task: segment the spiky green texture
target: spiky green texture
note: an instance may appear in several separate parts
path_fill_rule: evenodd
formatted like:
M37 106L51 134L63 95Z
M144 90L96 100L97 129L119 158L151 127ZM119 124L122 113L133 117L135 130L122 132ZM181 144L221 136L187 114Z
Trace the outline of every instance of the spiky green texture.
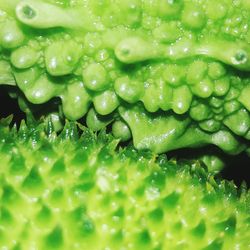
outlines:
M248 0L176 1L127 0L119 1L72 1L68 0L50 1L12 0L8 1L0 0L0 84L17 85L23 94L17 94L22 110L36 112L37 106L44 110L45 104L56 99L53 112L59 112L61 116L74 120L85 117L89 127L94 130L99 130L108 124L113 123L113 135L127 141L132 135L136 148L149 148L158 152L164 152L177 148L201 146L205 144L215 144L228 153L237 153L245 149L245 144L250 138L250 104L249 100L250 68L250 8ZM137 116L138 103L142 104L139 111L145 117ZM55 122L61 121L59 117L53 113ZM156 116L157 122L152 121ZM148 132L141 135L141 131Z
M180 164L174 161L169 161L163 156L157 157L151 153L139 152L132 148L116 149L118 141L103 133L96 135L87 129L83 129L81 137L75 124L69 123L58 137L49 126L45 129L44 125L27 128L23 122L18 132L14 129L9 129L7 120L1 121L0 130L0 157L1 161L0 176L0 248L7 250L51 250L63 249L68 250L81 249L102 250L106 249L113 250L140 249L147 250L172 250L176 249L197 250L245 250L250 248L249 232L250 228L249 205L249 195L244 187L241 191L241 196L233 183L216 180L203 169L197 161L189 164Z

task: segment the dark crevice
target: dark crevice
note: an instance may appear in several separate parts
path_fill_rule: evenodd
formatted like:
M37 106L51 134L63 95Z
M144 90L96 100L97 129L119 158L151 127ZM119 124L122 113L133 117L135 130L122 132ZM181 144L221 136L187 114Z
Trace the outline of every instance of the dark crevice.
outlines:
M6 117L10 115L13 115L13 120L12 124L16 123L18 125L20 124L21 120L25 119L25 115L19 108L17 99L15 99L11 98L8 94L7 87L3 86L0 86L0 118Z
M229 180L233 180L236 185L239 186L240 186L243 181L245 181L249 189L250 185L250 158L246 153L242 153L237 156L232 156L228 157L226 163L226 167L222 170L221 174L222 178Z
M248 188L250 188L250 158L244 151L238 155L228 155L224 153L219 149L213 146L209 146L205 147L193 149L183 149L177 150L167 153L168 158L174 158L180 160L190 159L192 160L205 154L211 155L210 154L219 156L219 157L225 164L225 166L218 176L222 178L227 180L232 181L239 187L244 180Z

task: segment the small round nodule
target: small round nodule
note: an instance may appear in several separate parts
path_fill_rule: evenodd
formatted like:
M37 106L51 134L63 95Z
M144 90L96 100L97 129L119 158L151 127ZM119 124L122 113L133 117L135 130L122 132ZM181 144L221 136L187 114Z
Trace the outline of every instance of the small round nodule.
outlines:
M205 25L206 21L205 13L203 11L199 6L191 5L193 4L189 4L185 6L182 16L182 21L184 25L191 29L200 29Z
M108 78L107 75L106 69L99 63L91 63L83 72L83 79L86 87L91 90L96 91L104 90L107 86L109 83L107 79Z
M115 121L112 125L112 133L114 136L114 137L119 139L124 142L124 141L128 141L131 137L131 133L129 128L127 124L121 121Z
M11 57L11 62L16 68L23 69L28 68L32 66L36 63L39 58L39 53L33 49L27 46L22 46L24 47L21 47L12 52Z

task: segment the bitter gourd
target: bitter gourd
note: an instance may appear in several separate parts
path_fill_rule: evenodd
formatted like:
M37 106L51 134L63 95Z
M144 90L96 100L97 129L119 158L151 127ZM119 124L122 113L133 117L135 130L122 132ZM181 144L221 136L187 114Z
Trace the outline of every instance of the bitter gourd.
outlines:
M250 228L249 205L250 199L249 192L243 184L241 191L235 187L233 183L216 179L203 168L198 161L186 163L168 159L163 155L158 156L148 151L137 151L133 147L117 148L118 141L103 131L98 134L80 125L82 131L79 137L79 128L73 123L67 123L63 131L58 135L54 132L52 123L35 125L28 127L23 122L18 130L15 125L11 130L7 124L11 121L7 118L0 121L0 249L11 250L74 250L79 249L104 250L161 250L175 250L179 249L192 250L246 250L250 248L249 232Z
M140 149L148 148L158 153L186 147L200 147L207 144L214 144L229 154L236 154L248 148L250 136L250 104L249 99L250 87L250 6L248 0L192 1L169 0L165 1L158 0L88 1L62 0L56 1L0 0L0 83L18 87L17 97L22 108L27 112L39 109L43 112L46 106L53 106L53 119L57 122L65 119L78 120L83 117L89 127L97 131L111 123L114 136L126 141L132 137L136 147Z

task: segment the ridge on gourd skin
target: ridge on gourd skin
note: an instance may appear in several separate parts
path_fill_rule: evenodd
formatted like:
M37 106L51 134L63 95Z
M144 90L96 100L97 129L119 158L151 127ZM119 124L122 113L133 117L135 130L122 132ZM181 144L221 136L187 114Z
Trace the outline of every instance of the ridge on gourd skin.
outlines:
M249 209L250 201L249 192L244 185L239 189L231 182L216 179L202 168L198 161L182 163L167 159L163 155L158 156L148 151L137 151L131 147L117 149L117 140L102 132L97 135L84 127L80 136L76 123L67 123L62 133L56 136L52 123L44 124L28 127L22 122L19 130L15 127L9 128L10 118L0 120L0 156L1 160L0 177L0 246L5 249L35 249L39 250L72 249L108 249L112 250L131 249L158 250L162 249L231 250L235 249L244 250L248 249L250 245L249 233L250 225Z
M223 131L243 144L250 139L250 105L248 96L250 80L249 71L249 34L250 8L247 0L233 2L228 0L222 1L154 1L141 0L119 1L56 1L46 1L14 0L8 2L1 0L0 5L0 65L10 64L17 87L24 95L17 94L20 103L29 114L38 109L46 109L53 101L58 107L53 114L57 121L66 119L73 120L85 119L88 126L98 130L108 125L112 126L114 136L127 140L136 133L129 123L130 118L124 119L119 111L129 103L135 107L142 103L146 113L164 112L164 116L174 113L180 120L187 116L196 127L208 136ZM13 85L13 81L5 80L0 83ZM168 144L159 151L173 147ZM190 146L201 144L193 140ZM222 146L213 138L212 143ZM72 15L81 16L72 20ZM178 147L184 147L181 142Z
M114 47L116 57L121 61L126 63L130 63L152 59L159 58L174 59L192 57L196 55L204 55L241 69L249 71L250 64L249 55L250 55L248 26L249 18L249 5L245 4L245 0L239 2L233 6L228 6L232 3L228 0L223 6L221 1L217 5L215 0L210 3L203 1L199 4L193 2L183 1L167 2L161 3L159 0L154 3L147 1L133 0L135 1L125 1L119 7L118 3L98 3L97 1L81 3L76 2L75 4L69 1L67 5L63 6L63 2L57 5L47 2L41 0L37 1L26 0L24 1L15 1L14 10L16 19L20 22L37 29L44 29L60 27L73 30L79 29L85 32L98 32L105 37L105 31L119 25L124 26L125 29L125 38L121 37ZM240 40L229 41L224 37L213 36L218 23L223 21L226 23L221 32ZM150 31L157 37L151 37L143 22L147 16L158 19ZM175 29L179 34L176 38L171 34L165 38L163 33L174 33ZM112 15L114 22L111 28L109 20L105 20ZM242 18L239 20L233 20L237 18L238 11L242 11ZM203 37L203 32L207 32L213 30L212 35ZM104 8L104 14L97 15L98 8ZM175 23L165 21L165 18L176 19ZM218 16L211 13L211 6ZM5 4L1 3L3 11L6 9ZM142 30L145 31L145 36L141 35ZM126 33L126 26L131 29ZM162 45L165 43L173 43L169 45ZM242 33L247 32L246 38ZM131 32L129 39L126 37ZM231 31L235 27L239 29ZM190 33L185 35L185 31ZM147 41L150 37L152 41ZM113 9L118 7L117 11ZM160 12L162 7L163 13ZM229 27L226 22L230 23ZM229 9L236 8L236 10ZM127 18L124 16L128 14Z
M141 149L149 149L159 153L168 152L174 149L200 147L211 144L215 145L228 154L237 154L245 150L249 142L248 138L245 143L229 130L225 127L221 126L220 129L213 131L207 131L203 129L195 123L192 122L189 117L179 117L170 113L161 113L157 115L147 112L142 108L138 106L132 107L120 107L119 112L121 116L126 122L130 128L133 136L133 141L136 148ZM243 119L239 122L232 121L231 125L236 127L240 123L245 125ZM213 127L213 123L211 120L209 127ZM238 113L237 118L241 117Z

